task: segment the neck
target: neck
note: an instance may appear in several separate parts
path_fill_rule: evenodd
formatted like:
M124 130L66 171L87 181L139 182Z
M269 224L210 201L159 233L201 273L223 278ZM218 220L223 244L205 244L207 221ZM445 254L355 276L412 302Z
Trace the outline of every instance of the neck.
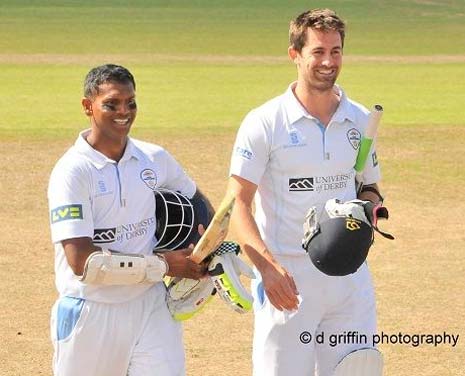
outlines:
M127 142L127 138L118 142L115 141L111 142L107 140L100 140L91 132L86 139L87 143L94 149L105 155L107 157L117 162L121 159L124 153Z
M309 114L319 119L322 124L327 125L336 111L340 101L340 97L334 87L324 91L308 88L299 81L293 91L296 97Z

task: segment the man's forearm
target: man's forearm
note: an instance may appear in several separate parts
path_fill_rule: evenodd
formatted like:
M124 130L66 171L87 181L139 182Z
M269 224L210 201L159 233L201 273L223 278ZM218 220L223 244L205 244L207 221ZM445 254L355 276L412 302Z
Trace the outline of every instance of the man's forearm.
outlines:
M251 209L239 201L236 201L236 205L233 212L232 223L235 228L238 235L238 239L244 251L255 266L260 270L267 264L275 260L261 237L261 236L254 218Z

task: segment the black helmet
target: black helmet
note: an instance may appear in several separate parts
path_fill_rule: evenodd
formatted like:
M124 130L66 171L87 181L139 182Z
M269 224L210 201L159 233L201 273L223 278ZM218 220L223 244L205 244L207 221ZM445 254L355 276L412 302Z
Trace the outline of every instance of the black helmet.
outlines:
M386 208L366 201L354 200L344 203L334 199L327 201L321 215L317 214L315 206L308 211L304 225L304 233L303 246L315 266L324 273L331 276L344 276L356 272L366 259L374 238L374 229L378 230L376 226L377 218L388 218L388 212ZM380 232L385 237L393 239L392 235Z
M198 230L198 225L201 224L206 228L212 219L213 215L209 209L209 203L205 202L202 198L190 199L178 192L166 189L158 189L154 191L155 199L155 210L156 224L155 237L157 241L155 250L174 250L188 247L191 244L197 243L200 237Z

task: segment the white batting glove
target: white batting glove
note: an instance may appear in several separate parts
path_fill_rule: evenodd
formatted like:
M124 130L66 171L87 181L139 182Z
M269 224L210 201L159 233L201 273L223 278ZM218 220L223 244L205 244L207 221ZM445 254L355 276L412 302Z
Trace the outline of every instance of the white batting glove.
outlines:
M212 282L208 277L200 280L195 280L186 278L172 277L164 281L167 287L166 303L173 318L177 321L183 321L189 319L201 310L211 299L215 293L215 289Z
M246 313L252 308L253 298L240 281L240 275L244 275L251 279L255 277L253 270L237 255L240 251L239 245L233 242L223 242L221 246L214 253L208 267L208 273L219 295L224 302L235 311L241 313Z

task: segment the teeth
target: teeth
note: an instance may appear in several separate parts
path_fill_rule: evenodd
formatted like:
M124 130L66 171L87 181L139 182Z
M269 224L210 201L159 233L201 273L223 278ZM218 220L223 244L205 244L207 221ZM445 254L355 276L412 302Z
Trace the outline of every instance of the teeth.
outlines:
M115 119L114 121L119 124L123 125L128 123L129 121L129 119Z

